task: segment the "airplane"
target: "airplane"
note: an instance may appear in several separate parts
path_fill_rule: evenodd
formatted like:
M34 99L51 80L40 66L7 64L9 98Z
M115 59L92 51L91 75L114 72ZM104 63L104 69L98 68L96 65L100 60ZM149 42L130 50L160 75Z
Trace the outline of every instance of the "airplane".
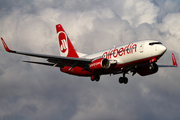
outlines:
M175 57L173 53L172 54L172 65L157 65L156 63L162 56L166 51L167 49L162 43L156 40L144 40L130 43L125 45L114 47L110 49L87 55L87 54L76 52L72 44L63 28L61 24L57 24L56 27L57 32L57 36L59 43L60 52L60 56L47 55L43 54L39 54L23 52L20 52L9 49L2 37L1 38L4 48L7 52L12 53L35 57L47 59L47 62L24 61L23 62L31 63L56 67L60 68L60 71L71 75L81 76L85 77L89 77L93 81L99 81L101 75L111 75L122 74L122 77L119 78L119 83L122 84L127 84L129 79L125 76L131 72L133 76L137 73L142 76L145 76L153 74L158 72L158 68L161 67L178 67Z

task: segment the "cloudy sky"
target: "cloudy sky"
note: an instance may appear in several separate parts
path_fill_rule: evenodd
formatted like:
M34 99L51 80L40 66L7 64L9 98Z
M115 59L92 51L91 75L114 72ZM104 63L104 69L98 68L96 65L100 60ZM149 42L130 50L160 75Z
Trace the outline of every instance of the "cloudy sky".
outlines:
M142 77L137 74L133 77L127 74L130 82L126 85L118 83L118 78L122 75L108 76L102 76L98 83L90 81L90 78L71 76L60 72L58 68L54 68L45 66L34 65L21 62L24 60L35 60L42 61L39 59L6 53L1 43L0 48L0 120L35 120L40 119L47 120L51 119L56 120L118 120L122 119L129 120L163 120L165 119L180 120L180 80L179 78L180 68L161 68L158 73L146 77ZM10 0L0 0L0 37L3 37L10 48L21 51L48 54L59 55L59 51L56 33L55 25L61 23L63 26L77 51L85 53L91 53L118 45L145 39L155 39L160 41L169 49L158 63L161 64L171 64L171 53L173 52L176 56L178 62L180 58L179 46L180 44L180 0L86 0L18 0L14 1Z

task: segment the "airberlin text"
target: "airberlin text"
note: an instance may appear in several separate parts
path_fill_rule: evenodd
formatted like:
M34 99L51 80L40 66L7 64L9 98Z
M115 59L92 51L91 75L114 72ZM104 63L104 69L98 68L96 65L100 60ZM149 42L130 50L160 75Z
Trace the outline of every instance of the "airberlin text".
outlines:
M117 58L115 57L126 55L124 54L129 54L133 53L133 49L135 53L136 52L137 44L134 44L132 43L127 46L119 48L121 49L115 48L111 50L110 48L110 51L106 52L101 56L104 58L111 59L112 57Z

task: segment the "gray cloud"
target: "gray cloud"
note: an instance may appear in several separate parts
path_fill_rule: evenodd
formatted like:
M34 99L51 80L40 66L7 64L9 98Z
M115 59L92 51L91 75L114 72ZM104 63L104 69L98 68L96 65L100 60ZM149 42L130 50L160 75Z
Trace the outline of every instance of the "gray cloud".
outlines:
M106 120L110 119L112 120L127 119L131 120L158 119L179 119L180 106L179 102L180 98L179 93L179 68L159 69L158 73L150 76L144 77L137 75L133 76L127 75L129 82L126 86L118 84L118 78L122 75L110 76L101 76L100 82L91 82L89 78L72 76L62 73L56 68L34 65L20 62L23 60L39 60L39 59L16 55L6 53L1 44L0 52L0 119L5 120L16 119L20 120L31 119L62 119L77 120L82 119L86 120L93 119ZM180 57L179 48L179 29L180 24L178 20L180 16L179 9L180 2L175 0L149 0L145 1L141 0L134 1L118 0L113 0L109 1L105 0L70 0L63 1L59 0L49 0L45 1L37 0L35 1L21 0L16 1L0 0L0 34L6 41L10 48L21 51L34 52L48 54L59 55L58 42L56 38L55 24L61 23L78 52L90 53L109 48L113 46L144 39L155 39L160 41L167 46L168 50L159 62L159 64L171 64L171 52L174 52L178 62Z

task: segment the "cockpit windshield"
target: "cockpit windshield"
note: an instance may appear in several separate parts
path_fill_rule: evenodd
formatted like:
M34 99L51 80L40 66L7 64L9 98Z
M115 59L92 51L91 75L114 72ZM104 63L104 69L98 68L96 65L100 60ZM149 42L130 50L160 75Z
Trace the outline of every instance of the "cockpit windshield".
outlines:
M153 42L149 43L149 45L159 44L163 44L160 42Z

